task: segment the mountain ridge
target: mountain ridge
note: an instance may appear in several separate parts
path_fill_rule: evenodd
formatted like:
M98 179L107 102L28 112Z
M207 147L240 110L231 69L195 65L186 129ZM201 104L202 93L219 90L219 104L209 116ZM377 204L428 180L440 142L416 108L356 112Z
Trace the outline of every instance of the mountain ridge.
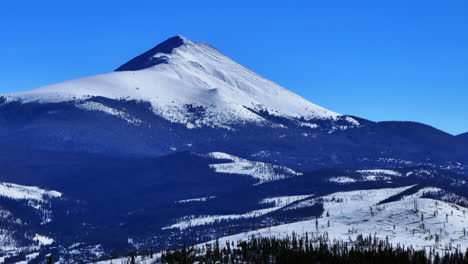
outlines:
M24 102L55 102L76 101L98 96L114 99L132 99L146 101L151 103L155 112L172 122L187 123L189 114L184 108L188 106L198 107L203 113L196 124L190 123L188 127L210 126L229 127L230 123L247 122L263 123L263 118L245 108L250 108L259 111L267 111L273 115L297 118L301 117L306 120L319 119L335 119L344 116L314 104L267 79L260 76L237 63L210 46L200 42L193 42L180 36L176 36L165 41L155 47L124 64L114 72L73 80L20 93L5 95L10 100L18 100ZM83 107L105 111L101 106L91 105L84 105Z
M165 54L172 53L173 49L179 47L189 40L184 37L177 35L166 40L140 55L136 57L124 64L117 68L115 71L133 71L154 66L158 64L168 62L165 60L153 61L152 58L155 55L160 52Z
M459 138L460 138L468 140L468 132L467 132L465 133L463 133L456 136Z
M218 151L266 162L279 162L292 168L310 170L337 166L363 168L377 166L412 166L434 164L441 168L449 168L459 173L467 173L467 142L432 127L416 122L374 122L361 118L339 114L316 105L243 67L207 44L192 41L176 35L119 67L117 71L70 81L25 92L0 97L0 144L10 144L50 150L99 153L118 156L158 156L183 151L206 153Z

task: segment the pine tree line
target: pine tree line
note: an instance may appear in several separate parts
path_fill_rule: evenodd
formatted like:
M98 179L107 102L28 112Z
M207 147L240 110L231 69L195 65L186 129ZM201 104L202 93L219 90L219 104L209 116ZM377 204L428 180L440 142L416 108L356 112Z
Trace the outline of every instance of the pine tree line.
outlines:
M455 264L468 263L468 250L464 253L457 250L453 253L440 254L434 250L416 250L399 246L395 247L388 243L370 235L366 237L359 235L353 243L341 241L329 242L327 236L311 237L307 234L298 238L295 234L280 239L271 237L256 238L252 237L246 241L230 242L220 245L218 240L212 244L207 244L203 247L184 247L180 249L167 249L161 256L160 262L165 264L212 263L257 263L261 264L312 263L360 263L364 264L368 263L391 264L396 263L433 264Z

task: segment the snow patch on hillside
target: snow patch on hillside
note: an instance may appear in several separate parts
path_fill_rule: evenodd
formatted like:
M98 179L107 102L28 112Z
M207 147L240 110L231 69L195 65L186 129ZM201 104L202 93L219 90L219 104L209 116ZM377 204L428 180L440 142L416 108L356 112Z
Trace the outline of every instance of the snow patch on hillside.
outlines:
M375 169L371 170L358 170L357 172L362 174L365 175L384 175L397 176L401 176L403 175L399 172L391 170L383 169Z
M97 111L105 113L114 116L118 117L128 122L129 124L138 125L142 123L142 120L135 118L132 117L128 114L122 111L112 108L100 103L87 101L83 103L77 104L78 108L90 111Z
M356 207L363 206L367 208L376 201L382 201L388 198L398 194L414 186L406 186L408 187L394 188L389 188L369 190L363 190L348 192L339 192L328 195L310 199L305 200L300 202L289 208L290 210L302 208L309 207L318 203L323 203L325 208L327 204L334 204L334 201L338 201L340 206L341 205L351 206L347 209L352 210ZM327 201L330 202L332 203L327 203ZM340 202L344 201L343 203Z
M49 237L38 234L35 234L35 238L34 236L33 240L38 242L41 245L49 245L53 243L54 241L55 240Z
M33 186L27 186L10 183L1 182L0 185L0 196L12 199L19 200L32 200L44 202L46 199L55 198L59 198L63 195L59 192L55 191L49 191Z
M262 216L274 211L280 209L280 207L271 207L273 208L262 209L256 210L241 214L220 215L206 216L201 217L197 216L190 216L184 217L178 220L177 223L163 228L163 230L170 229L178 229L183 230L192 227L216 223L223 221L228 221L249 218L253 218Z
M360 126L360 122L353 118L348 116L347 117L346 115L345 120L352 124L356 126Z
M220 160L228 160L229 162L222 163L210 164L210 167L219 173L237 174L246 175L250 176L258 180L258 184L279 180L302 175L302 173L298 172L286 167L268 163L252 161L221 152L214 152L207 154L207 158L208 157Z
M176 201L175 203L182 203L199 202L205 202L209 200L213 199L217 196L207 196L209 197L204 197L188 199Z
M296 196L284 196L268 198L261 200L260 204L268 204L273 203L275 207L285 207L297 201L305 199L310 197L313 195L298 195Z
M307 127L314 129L321 127L317 124L313 123L308 123L302 122L301 121L300 126Z
M46 224L52 221L53 214L50 208L50 199L56 199L62 197L62 193L55 191L51 191L42 189L38 187L32 186L27 186L10 183L1 182L0 185L0 197L2 197L18 201L25 201L29 207L34 208L38 213L41 217L42 221L41 224ZM23 221L14 217L14 215L7 211L3 211L1 218L5 221L14 222L18 224L22 223Z
M343 184L349 183L353 183L357 182L357 180L350 177L343 176L339 177L333 177L328 180L331 182Z
M267 214L281 209L295 202L306 198L312 195L299 195L297 196L286 196L267 198L260 201L260 204L268 204L272 203L275 205L272 207L266 208L252 211L241 214L220 215L206 216L187 216L177 220L176 223L169 226L163 228L163 230L170 229L178 229L182 230L187 228L221 222L222 221L230 221L234 220L259 217Z

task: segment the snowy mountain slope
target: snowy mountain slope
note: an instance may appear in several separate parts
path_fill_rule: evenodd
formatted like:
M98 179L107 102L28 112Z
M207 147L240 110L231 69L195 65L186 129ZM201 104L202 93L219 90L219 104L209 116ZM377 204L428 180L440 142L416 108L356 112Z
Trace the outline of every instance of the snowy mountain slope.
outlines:
M270 237L283 238L287 236L291 237L294 232L298 236L307 235L313 241L319 237L329 242L342 241L351 244L359 242L359 236L367 237L372 236L383 241L387 241L395 246L411 247L416 250L434 250L441 254L458 250L463 252L468 246L467 208L448 202L427 197L441 192L450 193L440 188L414 185L409 186L337 192L318 197L302 196L268 198L263 201L273 202L277 205L286 206L292 204L309 206L313 203L323 205L322 213L316 216L306 217L303 220L284 224L274 225L262 223L265 227L254 230L217 238L219 245L224 246L226 242L233 243L247 240L253 237ZM207 242L195 244L197 248L204 248L207 243L215 244L215 239ZM116 261L125 261L127 258L122 258L98 262L101 263L112 263ZM297 210L297 208L282 207L286 210ZM150 264L155 260L146 259ZM199 224L194 222L192 228ZM188 222L185 227L189 227Z
M312 201L323 204L324 208L323 212L319 217L308 220L268 227L223 237L217 239L219 245L224 245L228 242L237 242L250 239L252 237L274 237L279 238L290 236L294 233L299 236L307 233L311 241L320 236L326 239L331 243L338 240L347 242L351 244L357 242L360 235L365 237L370 236L393 244L416 249L434 250L441 254L463 250L468 247L468 240L466 208L447 202L426 198L428 194L443 191L441 188L423 187L408 195L402 194L418 186L414 185L395 188L374 189L332 193L318 198L311 198ZM399 195L403 196L396 201L381 203ZM98 262L102 263L109 263L117 261L125 261L126 258ZM208 243L215 243L214 240L199 244L196 246L202 248ZM276 200L282 203L281 199L290 199L283 197ZM146 259L150 264L154 261L150 259Z
M132 60L113 72L40 88L22 93L0 96L0 144L18 145L34 148L70 152L87 152L126 157L155 157L183 151L203 153L222 152L260 162L272 163L302 171L334 167L364 168L414 166L431 166L456 172L468 174L468 142L423 124L408 122L374 122L360 118L338 114L315 105L252 72L228 58L207 44L191 41L181 37L173 37Z
M468 183L463 177L442 173L440 171L428 168L391 170L387 169L359 170L342 170L330 171L331 175L324 171L319 171L317 175L303 174L283 179L279 183L273 182L267 182L262 185L256 185L256 189L251 191L261 195L270 194L258 201L259 207L249 210L245 210L235 214L223 214L187 215L178 219L162 229L178 229L182 230L226 222L250 219L261 219L265 217L274 217L278 220L283 219L294 219L295 211L299 212L305 210L306 214L300 213L298 219L313 215L316 211L313 207L322 206L323 201L329 198L317 194L343 189L365 189L378 187L383 188L408 184L414 184L402 189L395 189L396 193L392 194L387 197L379 198L379 202L398 194L406 195L405 190L412 189L407 193L412 194L422 188L416 188L420 182L433 184L457 190L463 189ZM449 193L440 188L432 193L432 197L444 201L467 205L465 197ZM218 152L217 156L228 158L233 156ZM391 199L399 199L402 197L395 197ZM376 190L375 195L380 194Z
M54 103L0 103L0 145L14 145L67 152L84 152L101 153L114 156L159 156L182 151L190 151L202 153L215 152L229 153L239 157L286 166L298 170L313 170L322 168L339 167L362 168L416 166L434 166L460 173L468 173L468 145L449 135L425 126L418 128L418 133L413 133L415 125L395 123L393 125L360 121L363 126L342 131L333 129L339 121L315 120L309 124L319 124L318 129L300 125L303 121L269 116L258 113L269 122L270 126L254 125L238 125L232 130L205 127L189 130L185 125L172 123L154 114L150 103L114 100L102 97L87 99L78 103L88 106L102 105L106 112L85 110L76 106L76 102ZM197 110L192 109L191 123L195 123L199 120Z
M55 191L50 191L44 190L34 186L25 186L9 183L0 182L0 196L16 200L32 200L40 202L44 202L45 199L50 198L57 198L61 197L62 193Z
M183 230L188 228L212 224L217 223L224 221L229 221L242 219L255 218L263 216L286 207L291 204L297 201L302 200L311 196L312 195L297 195L293 196L273 197L264 199L259 203L264 204L272 204L273 206L267 208L250 211L239 214L221 215L193 216L194 215L181 218L176 221L176 223L169 226L163 227L163 230L170 229L176 229Z
M54 238L48 237L48 233L42 229L51 224L55 221L55 211L56 207L54 205L62 196L61 192L44 190L35 186L25 186L16 184L0 182L0 259L4 259L24 252L32 252L41 250L43 246L47 246L54 243Z
M262 122L263 118L249 109L257 111L268 111L271 115L309 119L337 119L341 115L311 103L297 95L262 77L249 70L225 56L209 45L199 42L193 42L181 36L177 36L169 39L124 65L114 72L70 81L15 94L5 95L8 101L18 100L22 102L52 102L75 101L82 108L110 113L109 109L98 105L91 106L80 104L80 100L96 96L114 99L137 100L147 101L152 104L154 112L172 122L185 124L189 128L204 126L224 127L230 124L242 122ZM189 114L186 107L196 107L203 111L204 116L195 123L189 122ZM355 120L348 117L349 126L354 126L360 124Z
M51 252L56 256L63 257L65 262L79 259L108 258L112 251L124 255L133 250L144 249L151 245L156 249L181 246L181 243L195 244L215 238L260 227L302 221L327 213L320 199L335 193L416 186L401 192L396 192L400 197L390 195L393 200L385 203L398 202L405 196L409 197L425 187L433 187L444 191L424 194L424 199L436 199L461 206L467 202L467 177L427 167L396 169L333 169L308 172L293 170L277 164L263 163L225 153L213 153L203 154L183 152L155 158L125 158L83 153L68 153L28 149L26 156L25 151L5 147L0 149L0 156L5 163L0 169L0 181L41 186L41 189L60 190L65 197L52 199L53 224L40 225L40 218L31 230L31 234L40 234L54 239L54 244L37 251L41 257ZM5 208L19 218L18 213L35 211L27 204L23 204L22 210ZM250 176L259 172L263 179L276 179L258 184L259 179ZM340 177L354 180L344 183L331 180ZM275 168L289 177L275 178L276 172ZM223 170L218 172L213 168L212 164L221 164ZM16 203L22 200L7 199ZM11 220L6 226L12 229Z
M10 183L0 182L0 199L4 201L3 207L8 207L9 204L14 203L22 204L25 206L30 207L41 220L40 224L44 225L53 221L53 214L51 204L51 200L62 198L62 193L55 191L49 191L39 188L35 186L27 186L15 184ZM14 222L20 223L29 220L27 219L19 220ZM6 216L10 217L14 215L9 213L6 213ZM10 200L10 202L6 203L5 200Z
M302 172L297 172L289 168L282 166L261 162L257 162L237 157L236 156L220 152L214 152L206 155L207 157L212 158L219 160L225 160L229 162L210 164L210 167L219 173L239 174L244 175L248 175L259 181L257 184L261 184L267 182L279 180L302 175Z
M439 191L439 188L424 188L412 195L404 197L400 200L382 204L380 202L411 188L411 186L401 187L402 188L350 191L352 192L340 192L321 197L320 201L324 207L324 212L318 219L318 227L314 219L276 226L266 228L225 237L218 239L222 246L227 241L233 242L247 239L252 236L281 237L289 236L294 232L299 235L309 233L310 237L324 234L330 241L339 240L351 242L356 241L356 237L361 234L365 236L371 235L383 240L387 240L394 245L400 245L417 249L427 249L432 248L441 253L448 251L454 252L457 248L462 251L468 247L468 218L467 213L468 209L451 203L424 198L424 194Z

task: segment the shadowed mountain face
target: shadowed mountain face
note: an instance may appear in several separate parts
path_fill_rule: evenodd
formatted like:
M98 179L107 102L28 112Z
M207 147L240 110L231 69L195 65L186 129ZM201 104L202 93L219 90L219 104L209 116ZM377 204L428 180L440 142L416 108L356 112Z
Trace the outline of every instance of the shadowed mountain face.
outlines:
M183 45L184 43L184 38L180 36L174 36L159 44L150 50L144 53L119 67L116 71L133 71L140 70L151 67L157 65L161 63L167 63L167 57L155 58L153 56L159 53L168 54L172 53L173 50Z
M432 165L461 173L466 173L468 142L459 137L455 137L423 124L403 122L385 122L377 123L361 120L359 126L349 127L344 119L305 121L299 118L289 118L274 116L264 112L256 114L263 119L265 123L249 123L232 125L230 129L208 127L190 128L170 121L154 113L151 103L137 101L117 100L100 97L95 97L78 101L54 103L23 103L11 102L0 105L0 143L45 149L75 152L87 152L126 157L153 157L183 151L205 152L220 151L256 160L279 163L294 168L306 170L335 167L370 168L376 167L427 166ZM203 111L196 108L190 108L192 122L196 123L199 116L203 116ZM79 106L95 104L106 111L84 109Z
M468 134L454 136L426 125L413 122L374 122L358 117L343 115L316 105L243 67L207 44L177 36L169 39L123 65L113 72L70 81L25 92L0 96L0 216L0 232L6 238L0 241L0 256L10 263L24 260L26 252L37 250L42 259L51 252L67 261L76 262L114 255L126 255L130 251L150 246L159 249L184 243L198 243L231 233L249 230L252 226L294 222L320 216L325 208L322 196L335 192L387 188L398 190L403 186L409 187L384 201L397 201L426 187L435 186L442 190L431 194L433 198L463 206L467 205L466 180L468 173ZM297 206L305 198L307 206Z
M464 133L459 135L456 137L466 140L468 140L468 133Z

